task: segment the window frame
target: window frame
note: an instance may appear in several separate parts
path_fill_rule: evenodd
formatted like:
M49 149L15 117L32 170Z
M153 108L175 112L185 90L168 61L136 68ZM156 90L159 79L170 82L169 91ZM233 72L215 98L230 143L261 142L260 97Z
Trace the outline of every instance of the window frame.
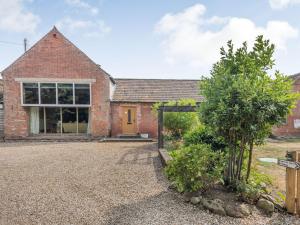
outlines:
M38 107L43 113L43 117L42 121L44 130L42 132L40 128L39 131L38 135L49 134L62 135L73 134L86 135L90 134L91 119L90 118L90 107L54 107L40 106L42 107ZM47 115L48 113L46 112L47 108L55 108L59 110L59 113L60 117L59 122L61 123L60 127L59 132L55 133L47 132ZM63 132L63 109L65 109L68 108L75 109L75 113L76 119L75 124L76 122L76 132L66 133ZM79 110L82 109L86 109L87 111L87 119L86 123L87 125L86 132L79 132Z
M54 107L91 107L92 101L92 95L91 91L92 91L91 83L89 82L62 82L64 81L58 82L52 81L32 82L25 82L21 81L20 84L21 102L21 106L28 106L30 107L35 106ZM43 83L53 83L55 84L56 94L56 103L54 104L41 104L41 89L40 84ZM73 90L73 100L72 104L59 104L58 101L58 84L67 84L65 83L72 84ZM23 93L24 88L24 84L26 84L27 83L37 83L38 85L38 103L36 104L28 104L24 103L24 91ZM75 104L75 84L88 84L89 86L89 104Z

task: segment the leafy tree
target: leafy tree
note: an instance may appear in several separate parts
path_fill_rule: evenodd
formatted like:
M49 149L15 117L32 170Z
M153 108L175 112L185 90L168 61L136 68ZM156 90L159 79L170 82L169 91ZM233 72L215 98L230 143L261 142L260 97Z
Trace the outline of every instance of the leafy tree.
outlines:
M198 116L196 112L165 112L164 115L164 126L169 133L170 131L170 133L172 137L177 139L181 139L184 134L193 127L198 125L199 123ZM174 105L182 106L186 106L190 105L192 106L196 106L196 101L193 99L182 99L178 101L170 101L166 103L157 103L153 105L152 109L156 114L158 109L158 108L163 105L168 106L176 106Z
M201 144L206 144L210 145L212 150L215 151L226 151L226 147L227 147L223 139L214 135L213 135L211 131L206 127L202 125L200 125L189 131L185 134L183 138L184 144L185 146Z
M212 128L215 134L222 136L229 147L226 175L226 180L230 185L235 185L242 180L248 180L250 174L253 148L254 144L262 144L265 138L270 134L272 126L280 124L291 110L300 96L292 91L292 81L277 70L273 77L268 74L272 72L274 64L273 56L275 47L269 41L264 39L263 36L258 36L255 42L253 49L249 51L246 41L242 47L235 50L233 44L230 40L227 45L228 49L221 48L221 57L220 61L213 65L210 78L204 78L200 84L202 95L206 98L206 102L200 106L200 115L204 123ZM246 174L241 174L245 153L248 153L247 166L247 170Z

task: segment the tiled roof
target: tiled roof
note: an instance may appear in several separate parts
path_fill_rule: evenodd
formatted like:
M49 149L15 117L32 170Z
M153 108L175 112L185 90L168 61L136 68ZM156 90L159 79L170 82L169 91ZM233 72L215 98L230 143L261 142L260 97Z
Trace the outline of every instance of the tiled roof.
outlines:
M113 101L118 102L166 102L172 100L177 100L181 99L192 98L199 102L203 101L203 97L199 93L199 80L181 80L159 79L115 79L116 83L116 88L113 97Z
M295 80L299 78L300 77L300 73L299 73L289 76L290 78Z

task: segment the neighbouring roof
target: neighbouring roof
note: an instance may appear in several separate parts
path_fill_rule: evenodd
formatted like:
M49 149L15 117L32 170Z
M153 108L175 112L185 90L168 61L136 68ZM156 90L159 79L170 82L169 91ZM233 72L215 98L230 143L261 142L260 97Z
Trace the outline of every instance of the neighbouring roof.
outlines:
M290 78L295 80L299 78L300 77L300 73L299 73L289 76Z
M199 94L199 80L189 80L155 79L115 79L116 84L116 88L113 97L112 101L117 102L165 102L173 100L177 100L189 98L192 98L199 102L203 101L204 98Z

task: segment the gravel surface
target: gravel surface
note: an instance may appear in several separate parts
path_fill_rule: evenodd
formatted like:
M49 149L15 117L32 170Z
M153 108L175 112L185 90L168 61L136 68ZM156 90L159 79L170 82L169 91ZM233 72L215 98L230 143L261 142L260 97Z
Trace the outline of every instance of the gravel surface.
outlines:
M275 213L272 217L262 216L259 211L254 211L253 215L245 219L236 219L214 215L188 203L184 203L180 195L168 189L168 183L162 172L162 167L156 150L156 145L152 143L0 143L0 224L8 225L13 224L103 224L107 225L120 224L137 225L157 224L161 225L168 224L176 225L187 224L236 224L240 225L247 224L300 224L299 218Z

